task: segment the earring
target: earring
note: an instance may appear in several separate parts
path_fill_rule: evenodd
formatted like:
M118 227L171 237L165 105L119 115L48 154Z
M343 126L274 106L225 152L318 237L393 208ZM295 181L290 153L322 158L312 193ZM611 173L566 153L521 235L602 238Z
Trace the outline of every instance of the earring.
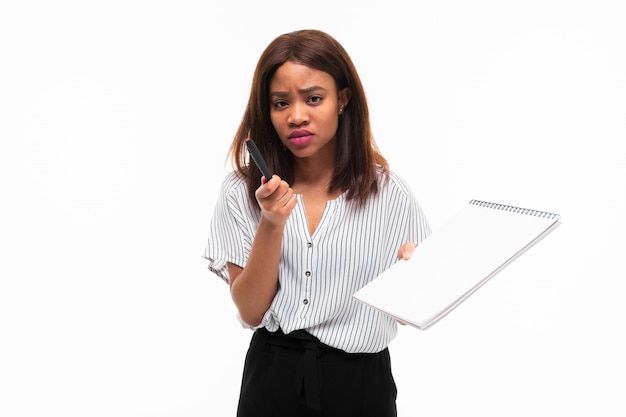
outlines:
M344 106L340 106L339 111L340 116L343 112Z

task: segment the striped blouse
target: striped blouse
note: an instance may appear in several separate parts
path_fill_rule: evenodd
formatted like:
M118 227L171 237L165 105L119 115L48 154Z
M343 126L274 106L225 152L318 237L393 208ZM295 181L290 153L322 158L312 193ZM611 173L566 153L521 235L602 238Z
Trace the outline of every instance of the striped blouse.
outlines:
M406 242L421 242L430 232L430 228L421 209L404 180L392 172L388 182L379 174L379 193L369 198L363 207L345 200L345 193L334 200L328 201L319 224L312 236L309 232L302 195L296 195L298 201L285 226L283 237L278 290L259 327L265 327L270 331L276 331L279 327L286 333L303 328L327 345L352 353L362 352L371 353L382 351L397 334L397 325L394 319L354 299L353 294L395 263L400 246ZM228 262L245 267L260 217L260 210L249 202L245 181L233 172L224 179L211 223L204 257L209 261L208 269L228 283Z

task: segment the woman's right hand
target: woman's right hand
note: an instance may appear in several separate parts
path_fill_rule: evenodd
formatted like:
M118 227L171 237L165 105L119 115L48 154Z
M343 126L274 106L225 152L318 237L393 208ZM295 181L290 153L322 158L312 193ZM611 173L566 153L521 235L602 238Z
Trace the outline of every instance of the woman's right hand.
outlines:
M278 277L283 233L285 224L297 202L297 198L288 183L274 174L271 179L256 189L255 196L261 209L261 218L258 225L249 257L245 266L229 264L229 279L232 297L239 312L241 320L252 327L260 325L278 290Z
M284 225L297 203L297 199L289 184L277 175L273 175L271 179L263 183L255 192L255 196L261 209L262 213L266 220L275 225L280 226Z

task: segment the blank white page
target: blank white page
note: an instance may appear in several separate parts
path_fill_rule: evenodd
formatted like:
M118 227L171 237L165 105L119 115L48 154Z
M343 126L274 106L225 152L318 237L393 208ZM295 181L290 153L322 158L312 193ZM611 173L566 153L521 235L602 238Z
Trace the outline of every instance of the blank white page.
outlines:
M397 263L354 295L359 300L420 329L426 329L444 316L509 263L531 246L554 229L560 223L560 215L473 200L440 228L436 230L416 248L411 259Z

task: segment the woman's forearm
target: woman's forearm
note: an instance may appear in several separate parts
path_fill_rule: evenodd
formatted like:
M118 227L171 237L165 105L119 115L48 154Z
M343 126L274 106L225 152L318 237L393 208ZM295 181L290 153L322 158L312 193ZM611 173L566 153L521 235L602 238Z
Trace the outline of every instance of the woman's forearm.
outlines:
M241 319L247 324L254 327L261 323L263 317L270 306L278 289L278 275L284 225L275 225L265 221L262 216L257 229L249 258L247 263L237 276L231 276L231 296L239 312Z

